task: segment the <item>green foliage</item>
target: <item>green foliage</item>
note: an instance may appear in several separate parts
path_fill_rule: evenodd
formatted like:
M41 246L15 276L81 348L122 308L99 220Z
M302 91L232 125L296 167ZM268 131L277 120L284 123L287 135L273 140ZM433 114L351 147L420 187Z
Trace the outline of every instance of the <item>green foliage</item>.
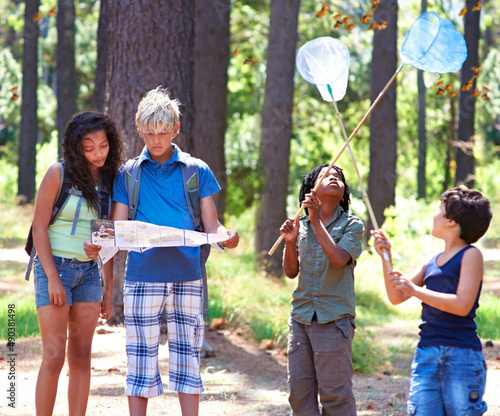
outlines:
M375 342L376 338L373 333L370 332L363 329L357 329L354 338L352 348L352 361L354 369L357 372L365 374L369 374L374 372L383 364L385 353L382 347Z
M486 340L500 340L500 299L496 296L487 294L483 294L480 299L480 306L477 311L477 316L475 320L478 327L478 334L481 339Z

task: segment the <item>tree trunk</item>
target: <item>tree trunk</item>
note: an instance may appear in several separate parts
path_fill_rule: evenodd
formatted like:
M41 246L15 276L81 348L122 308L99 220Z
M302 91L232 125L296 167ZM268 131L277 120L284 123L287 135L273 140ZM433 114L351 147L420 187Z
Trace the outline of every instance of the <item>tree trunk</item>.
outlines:
M446 141L446 150L445 159L443 188L442 190L443 192L450 187L451 181L451 162L453 158L453 148L454 150L453 142L455 142L457 131L456 101L457 100L451 99L450 102L450 118L448 122L448 137Z
M426 161L427 151L426 128L426 88L424 82L422 70L418 70L417 76L418 92L418 169L417 176L418 198L422 199L426 199Z
M417 76L418 96L418 160L417 186L418 188L418 198L422 199L426 199L426 161L427 151L426 128L426 89L424 81L424 73L422 70L418 70ZM424 14L427 10L427 0L421 0L421 13Z
M135 115L138 103L146 92L159 86L169 88L172 97L179 99L181 103L181 130L175 141L185 151L193 151L193 78L194 20L195 0L171 0L165 1L125 0L118 2L111 1L109 13L108 52L105 108L121 129L124 139L128 143L127 156L131 157L139 154L145 143L139 138L135 125Z
M377 107L372 113L370 123L370 167L368 184L369 196L378 225L382 226L385 219L384 210L395 203L397 136L396 88L395 80L381 99ZM388 27L384 30L375 30L374 36L372 62L371 92L370 93L372 101L377 97L397 69L397 29L398 7L397 0L381 0L373 17L379 23L386 21ZM365 236L369 239L369 231L373 226L369 220Z
M72 117L77 111L77 91L75 61L75 13L74 0L58 0L57 27L58 38L56 52L56 80L57 112L56 126L58 131L59 156L63 155L61 145L62 145L63 135L67 124Z
M127 157L132 157L139 154L145 145L139 137L135 125L135 115L138 103L145 93L161 85L169 89L172 97L180 100L182 104L181 133L175 140L184 151L193 151L193 118L194 114L192 97L193 84L194 18L194 0L172 0L166 1L126 0L118 2L113 1L109 2L109 21L105 105L105 111L115 120L127 144ZM123 322L123 278L124 274L123 255L116 258L114 264L115 290L113 322Z
M222 189L214 195L220 221L223 222L225 207L225 200L227 180L225 169L224 140L227 122L227 69L229 61L229 51L230 29L229 25L230 7L230 0L220 0L216 2L211 2L204 0L196 0L194 51L194 81L193 98L195 114L195 118L193 131L194 141L193 155L202 158L212 169Z
M471 92L475 90L476 86L476 78L472 78L474 74L473 67L478 66L479 61L478 50L480 34L480 11L471 11L477 2L473 0L466 0L466 6L468 11L464 16L464 34L467 50L467 57L463 65L461 75L461 85L463 86L472 79L472 86L468 91L461 90L459 102L459 115L458 134L457 139L458 145L455 150L455 158L457 167L455 177L455 185L464 184L470 187L474 187L474 172L475 162L473 154L473 150L475 110L476 97L471 96Z
M36 146L38 133L37 120L37 90L38 76L37 72L38 44L39 30L38 23L33 21L39 10L39 0L26 0L25 13L24 19L25 24L23 36L24 41L23 54L23 69L22 73L23 77L21 112L20 137L18 151L18 203L23 204L32 202L35 196L36 180Z
M104 109L106 82L106 66L108 50L108 33L109 11L109 0L101 0L100 5L99 20L97 38L97 55L95 75L95 82L93 100L96 111L102 112Z
M264 103L262 113L262 125L260 149L260 156L263 179L263 185L260 204L256 221L256 249L267 272L276 276L281 275L281 256L277 253L271 257L265 256L279 235L279 229L286 217L286 200L288 193L288 184L294 84L293 80L295 65L295 54L297 38L297 28L300 0L272 0L267 59L267 74Z

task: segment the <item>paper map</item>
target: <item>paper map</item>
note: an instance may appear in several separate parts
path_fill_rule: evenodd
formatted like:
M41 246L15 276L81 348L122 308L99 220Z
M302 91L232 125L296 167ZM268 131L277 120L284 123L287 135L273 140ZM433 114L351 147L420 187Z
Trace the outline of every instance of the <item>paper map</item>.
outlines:
M140 221L121 221L99 220L91 220L91 238L92 244L99 245L102 249L99 254L103 264L112 257L119 250L130 250L142 252L153 247L184 246L189 246L193 247L205 244L211 244L219 250L224 251L223 241L228 239L229 235L210 233L205 233L164 226L160 226Z

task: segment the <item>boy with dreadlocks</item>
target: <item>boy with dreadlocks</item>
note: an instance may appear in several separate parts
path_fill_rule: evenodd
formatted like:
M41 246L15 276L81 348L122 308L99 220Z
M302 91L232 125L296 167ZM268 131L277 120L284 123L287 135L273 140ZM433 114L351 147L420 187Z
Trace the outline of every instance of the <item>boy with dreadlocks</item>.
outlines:
M299 275L298 285L293 295L288 346L288 378L290 389L289 402L295 416L344 415L356 415L356 405L352 389L353 366L351 356L355 325L354 272L356 261L362 250L363 223L360 219L349 214L350 191L342 171L338 166L321 165L306 175L300 188L299 200L304 205L306 214L300 221L286 220L279 231L285 234L285 246L283 258L283 270L285 275L292 279ZM312 190L321 178L323 179L316 192ZM321 413L319 408L320 402L323 408Z

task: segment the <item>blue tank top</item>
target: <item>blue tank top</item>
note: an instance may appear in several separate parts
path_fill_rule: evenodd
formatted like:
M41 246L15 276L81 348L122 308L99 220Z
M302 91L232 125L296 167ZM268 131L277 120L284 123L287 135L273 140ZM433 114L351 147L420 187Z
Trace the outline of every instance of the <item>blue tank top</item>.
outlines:
M432 307L422 302L422 324L419 326L420 330L420 341L418 346L449 346L462 348L466 348L478 351L482 350L481 343L476 331L477 327L474 321L479 303L478 303L482 285L482 281L475 302L469 314L463 317L442 311ZM425 273L424 282L427 289L437 292L455 294L457 290L459 279L462 259L465 251L474 246L469 245L456 254L442 266L438 266L436 261L439 254L434 257L425 267Z

